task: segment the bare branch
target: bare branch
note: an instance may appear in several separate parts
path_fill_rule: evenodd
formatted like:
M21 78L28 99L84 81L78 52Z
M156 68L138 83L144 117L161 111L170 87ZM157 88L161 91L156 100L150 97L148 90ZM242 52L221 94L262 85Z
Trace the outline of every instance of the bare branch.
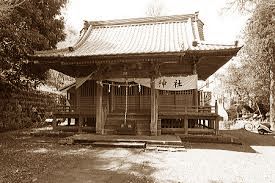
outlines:
M151 2L151 5L150 3L146 11L146 15L148 16L155 17L163 15L164 7L162 3L158 0L155 0Z
M252 12L256 6L261 0L227 0L226 6L222 9L222 13L230 11L238 11L242 13L252 13Z

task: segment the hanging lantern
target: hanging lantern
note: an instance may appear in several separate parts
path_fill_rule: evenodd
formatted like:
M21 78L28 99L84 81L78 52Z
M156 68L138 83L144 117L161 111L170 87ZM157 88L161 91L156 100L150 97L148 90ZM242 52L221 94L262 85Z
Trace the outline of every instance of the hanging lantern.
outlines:
M118 88L120 88L120 85L118 85Z
M139 94L141 91L141 85L139 83L138 86Z
M108 91L110 94L111 88L111 84L109 84L108 87Z

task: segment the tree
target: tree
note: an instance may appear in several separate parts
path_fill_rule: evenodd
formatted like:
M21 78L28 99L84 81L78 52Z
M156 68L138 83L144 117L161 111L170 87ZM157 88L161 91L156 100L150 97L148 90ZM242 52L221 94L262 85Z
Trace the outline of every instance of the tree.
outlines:
M239 87L238 86L254 97L258 97L269 105L270 113L270 123L275 127L275 105L274 100L275 94L274 79L274 72L275 68L274 63L274 53L275 45L274 41L275 33L275 0L233 0L240 10L245 11L248 9L248 3L252 9L252 15L247 24L247 27L245 31L245 45L242 50L241 62L242 64L239 69L233 72L238 72L240 78L234 82L236 82L235 87ZM242 81L244 81L245 79L250 84L246 84ZM231 78L234 78L233 74ZM269 98L269 101L265 100Z
M38 0L34 1L30 0L25 0L15 6L9 6L13 9L9 9L8 16L0 20L0 76L0 80L7 82L15 86L25 86L32 81L37 83L46 79L47 75L47 68L32 64L27 64L26 62L28 54L31 54L35 51L52 49L56 48L57 43L65 39L64 26L64 21L61 15L61 10L66 4L68 0ZM16 0L12 2L17 2Z

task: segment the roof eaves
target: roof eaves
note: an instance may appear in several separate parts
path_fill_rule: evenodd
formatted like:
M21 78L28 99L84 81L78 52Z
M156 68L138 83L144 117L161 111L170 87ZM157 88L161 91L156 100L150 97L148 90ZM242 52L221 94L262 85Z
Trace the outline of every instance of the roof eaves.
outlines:
M212 54L216 55L228 53L235 55L236 55L238 51L242 48L242 46L240 47L233 47L229 48L213 49L200 49L202 50L196 49L192 49L194 50L190 49L186 50L185 53L190 55L191 54Z
M97 61L104 60L110 60L115 59L113 60L120 59L126 59L145 58L155 57L162 58L180 56L182 56L186 53L182 51L177 51L179 52L162 52L138 53L130 53L120 54L100 55L91 55L71 56L57 55L51 56L45 55L41 56L37 55L38 56L33 56L32 59L36 59L41 61L52 62L52 61L57 59L61 61L62 60L67 61L76 59L91 60L99 60Z

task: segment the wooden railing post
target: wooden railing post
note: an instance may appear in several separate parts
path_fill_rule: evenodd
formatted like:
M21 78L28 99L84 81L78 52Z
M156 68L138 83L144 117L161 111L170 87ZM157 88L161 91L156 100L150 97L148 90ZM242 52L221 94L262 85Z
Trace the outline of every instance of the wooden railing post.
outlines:
M79 114L78 128L78 132L81 133L82 133L83 120L84 118Z
M187 135L188 133L188 119L186 115L184 118L184 134Z
M215 113L218 114L218 107L217 100L215 100Z
M106 133L104 131L105 127L105 123L107 119L108 112L107 107L102 107L102 115L101 130L101 134L102 134Z

